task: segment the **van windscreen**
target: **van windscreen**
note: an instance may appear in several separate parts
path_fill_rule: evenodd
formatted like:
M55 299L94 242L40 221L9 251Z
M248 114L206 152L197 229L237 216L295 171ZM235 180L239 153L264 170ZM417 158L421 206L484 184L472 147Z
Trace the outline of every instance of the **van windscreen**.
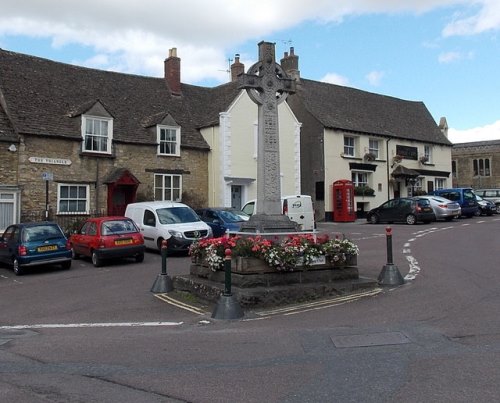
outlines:
M168 224L185 223L196 222L201 221L199 217L191 208L187 207L172 207L168 208L162 208L156 210L159 220L161 224Z

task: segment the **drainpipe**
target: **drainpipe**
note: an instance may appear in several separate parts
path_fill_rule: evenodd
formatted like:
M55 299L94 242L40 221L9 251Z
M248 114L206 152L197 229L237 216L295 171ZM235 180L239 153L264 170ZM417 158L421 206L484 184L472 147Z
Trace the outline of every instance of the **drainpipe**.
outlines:
M386 142L386 160L387 178L387 200L391 199L390 198L390 192L389 183L390 175L389 171L390 167L389 152L389 143L391 140L391 138L389 138Z

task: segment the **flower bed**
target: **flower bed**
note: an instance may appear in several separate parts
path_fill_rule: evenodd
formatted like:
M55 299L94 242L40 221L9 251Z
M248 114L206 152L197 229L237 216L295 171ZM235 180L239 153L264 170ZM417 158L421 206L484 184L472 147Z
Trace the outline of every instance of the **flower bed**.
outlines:
M330 239L327 235L316 236L309 234L301 234L299 235L291 235L280 241L274 241L258 236L235 236L207 239L203 239L192 244L190 248L189 253L192 258L193 262L205 262L212 271L223 270L224 266L225 250L230 249L233 258L241 257L262 259L270 268L279 271L292 271L299 267L309 267L317 261L320 256L324 256L330 262L339 264L345 262L348 258L360 254L357 245L345 238Z

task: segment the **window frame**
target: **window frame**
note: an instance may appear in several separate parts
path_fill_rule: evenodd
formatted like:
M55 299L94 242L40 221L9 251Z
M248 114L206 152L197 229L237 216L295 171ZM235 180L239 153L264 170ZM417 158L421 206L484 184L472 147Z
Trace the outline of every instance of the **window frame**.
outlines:
M58 183L57 190L57 214L89 214L90 198L90 185L86 184L62 183ZM69 197L71 193L71 189L68 189L68 197L63 198L61 195L63 187L73 188L85 188L85 198L78 197ZM69 207L69 203L76 201L77 205L80 202L85 201L85 206L84 210L70 210L64 211L66 210L61 209L61 201L67 201ZM79 194L79 189L77 190Z
M180 127L164 125L157 125L157 156L180 156L181 135L181 131ZM163 140L161 139L162 131L175 131L175 141ZM162 144L174 144L175 152L162 152Z
M343 156L350 157L355 157L356 155L356 137L352 136L344 135ZM346 143L350 143L352 140L352 145Z
M155 173L154 176L153 181L154 199L157 201L165 201L182 202L182 175L176 174L163 174ZM171 187L167 188L165 185L166 181L166 178L170 178ZM173 199L172 197L175 189L178 193L178 199ZM166 190L169 189L170 194L172 198L165 198ZM178 178L179 183L178 187L173 186L174 180ZM161 186L157 186L157 178L161 178ZM158 198L159 194L161 194L162 198Z
M370 180L371 172L365 171L352 171L351 174L351 180L353 184L354 187L366 186L370 186ZM366 182L360 181L358 179L358 175L362 175L366 177Z
M112 151L113 131L113 120L114 119L100 116L88 115L82 115L82 125L81 129L82 137L82 152L89 153L94 153L98 154L111 155ZM87 123L89 120L102 122L106 122L107 126L107 135L87 133ZM106 138L106 151L91 149L87 149L86 145L87 143L87 137L91 136L99 138Z
M380 141L381 140L377 139L370 138L369 141L368 152L371 154L375 155L375 159L379 159L380 157Z
M473 168L473 176L487 177L491 176L491 163L490 158L475 158L472 160Z

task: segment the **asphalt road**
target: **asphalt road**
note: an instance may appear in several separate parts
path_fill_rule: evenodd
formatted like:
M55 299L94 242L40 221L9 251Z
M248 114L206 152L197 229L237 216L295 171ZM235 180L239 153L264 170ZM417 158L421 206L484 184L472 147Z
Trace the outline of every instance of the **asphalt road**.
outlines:
M0 402L364 402L476 402L497 401L500 394L500 293L499 246L500 216L410 226L393 224L393 261L407 281L403 286L383 289L373 295L352 299L333 298L320 304L305 304L297 308L247 312L242 321L211 320L211 306L200 307L200 312L178 307L152 294L150 289L161 268L160 254L149 252L143 264L120 261L96 269L87 261L75 261L70 271L45 270L18 277L6 268L0 268ZM320 231L347 236L360 246L359 275L376 278L387 261L385 226L357 223L320 223ZM167 272L172 276L189 272L189 257L168 258Z

